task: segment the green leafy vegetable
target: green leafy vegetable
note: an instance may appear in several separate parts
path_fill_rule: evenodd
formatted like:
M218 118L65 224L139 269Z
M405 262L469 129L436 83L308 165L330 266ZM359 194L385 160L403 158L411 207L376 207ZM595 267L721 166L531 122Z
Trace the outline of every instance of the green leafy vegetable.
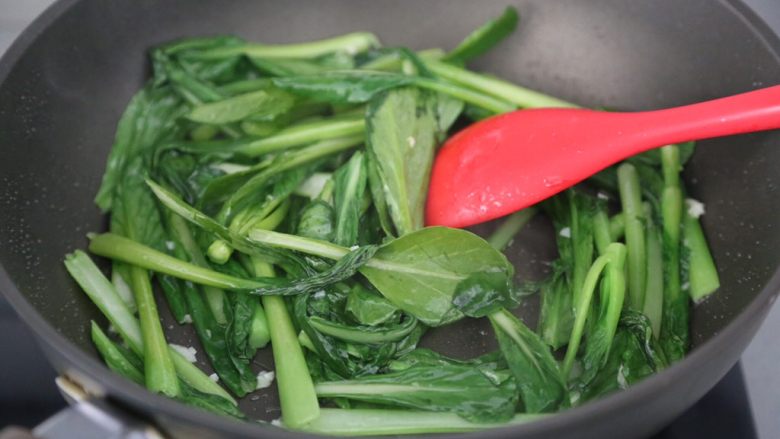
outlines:
M223 124L240 121L250 117L256 119L271 119L289 110L294 105L294 100L289 94L271 89L251 92L210 103L202 104L192 109L186 117L192 121L207 124Z
M379 176L371 183L381 185L377 190L381 189L396 229L401 236L422 227L425 201L427 193L430 171L436 146L436 134L438 126L436 120L435 99L429 94L413 89L403 89L389 93L369 106L367 117L368 140L367 145L368 152L373 158Z
M687 272L689 285L689 294L692 300L696 302L700 302L720 287L720 282L716 267L699 220L696 216L691 214L689 208L683 220L683 241L689 259Z
M506 423L475 423L467 421L455 414L447 413L435 413L420 411L373 409L322 409L320 417L306 426L303 430L313 433L346 436L360 436L375 435L379 436L409 434L444 433L459 433L475 431L514 424L521 424L542 418L546 415L534 414L518 414Z
M457 63L465 62L486 52L513 32L517 26L518 16L516 9L513 7L507 7L501 16L495 19L489 21L478 28L470 34L454 49L445 56L444 60Z
M131 380L140 385L144 385L143 365L140 361L134 362L129 359L129 352L124 351L117 345L115 345L93 320L91 323L91 337L96 347L104 360L111 370Z
M482 272L506 272L509 278L515 270L502 254L491 247L486 241L467 231L441 227L429 227L403 236L380 247L373 256L359 270L388 300L401 309L413 315L429 326L437 326L456 320L462 316L452 305L452 297L458 284L472 274ZM311 239L254 229L249 236L256 243L298 251L330 259L339 259L350 253L349 249Z
M283 299L277 296L263 296L263 305L266 309L269 322L273 351L279 394L285 425L291 428L301 428L319 417L320 411L313 383L290 317Z
M319 332L351 343L376 344L386 342L394 342L402 339L411 333L415 328L417 323L416 319L407 319L405 323L393 328L386 329L381 327L372 326L366 327L354 327L342 324L331 322L316 316L312 316L309 321L310 325Z
M636 169L632 164L624 163L618 167L617 173L619 182L621 203L623 208L625 226L626 244L628 255L628 304L629 308L641 311L644 305L644 296L647 266L646 261L646 250L645 233L643 225L644 214L641 204L641 189Z
M336 224L334 238L334 243L344 246L351 246L357 244L362 199L366 187L367 175L362 152L356 152L347 163L334 173L334 203Z
M452 364L425 365L417 364L400 371L364 377L348 381L319 383L314 387L319 397L343 398L399 407L418 409L439 412L453 412L472 422L502 422L512 418L517 402L517 393L514 378L508 371L495 371L493 377L499 377L495 383L478 368L470 365Z
M493 313L506 306L511 304L511 297L512 281L508 272L481 272L473 273L457 284L452 300L453 307L465 315L471 317L483 317Z
M120 121L96 202L110 216L108 233L89 235L91 252L111 259L111 282L81 250L66 256L65 267L116 331L116 341L92 323L92 340L106 364L120 375L191 406L222 415L245 419L232 395L244 397L267 383L252 371L258 349L272 346L283 427L314 433L356 435L464 432L527 421L630 385L682 358L690 347L690 298L702 300L720 285L698 216L703 209L691 200L686 213L680 171L694 149L690 142L640 154L606 170L539 206L553 223L558 257L549 262L514 246L518 264L550 263L547 280L529 279L523 269L517 286L513 266L502 253L537 210L534 206L506 217L487 241L465 230L423 226L428 182L437 147L466 123L521 108L576 106L563 100L463 67L503 40L517 27L518 13L511 7L473 32L449 53L437 48L415 52L405 47L382 48L373 34L358 32L310 42L268 45L227 36L182 39L150 50L152 77L129 104ZM447 325L461 319L488 317L499 348L470 360L456 360L418 346L427 330L468 340ZM191 324L218 384L166 341L156 306L167 306L179 325ZM541 297L537 333L508 310L535 305L527 297L539 290ZM544 218L530 232L546 227ZM320 401L340 409L320 408Z
M387 90L411 84L414 82L414 77L390 73L355 71L335 72L309 76L296 76L273 79L274 84L281 89L303 96L333 103L366 103L376 95Z
M680 170L679 151L676 146L672 145L663 148L661 153L663 174L663 187L661 197L661 209L663 225L663 251L665 284L663 302L663 312L661 326L661 337L663 348L669 360L674 362L682 358L688 347L688 314L689 310L688 299L682 290L681 279L681 235L683 228L683 206L682 191L679 174Z
M299 222L296 230L297 234L304 237L326 241L333 241L335 236L335 215L332 206L322 200L314 200L307 205L301 213Z
M379 325L386 322L395 316L399 312L398 308L385 299L380 295L371 292L360 284L357 284L350 289L345 307L345 310L351 314L358 322L364 325L373 326Z
M567 395L567 389L557 363L553 357L548 347L534 332L529 329L519 320L506 310L501 310L489 316L494 331L498 340L500 348L517 383L521 400L527 413L536 413L553 411L566 403Z

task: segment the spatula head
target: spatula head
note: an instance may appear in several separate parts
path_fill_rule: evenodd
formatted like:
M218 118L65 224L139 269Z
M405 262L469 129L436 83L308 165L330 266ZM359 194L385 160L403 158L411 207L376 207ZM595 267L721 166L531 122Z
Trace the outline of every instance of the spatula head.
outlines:
M631 150L632 135L620 128L623 115L578 109L531 109L502 114L471 125L448 140L438 154L433 167L427 204L426 219L428 225L443 225L453 227L464 227L497 218L537 203L577 183L610 165L638 151Z

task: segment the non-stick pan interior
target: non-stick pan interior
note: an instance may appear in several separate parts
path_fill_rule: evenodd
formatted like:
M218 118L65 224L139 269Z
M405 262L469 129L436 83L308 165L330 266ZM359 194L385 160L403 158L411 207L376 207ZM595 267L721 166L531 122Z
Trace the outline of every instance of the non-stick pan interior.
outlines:
M675 1L576 0L542 1L397 0L263 1L117 1L75 0L58 19L39 33L27 33L25 38L34 39L0 86L0 262L23 295L54 328L82 349L94 353L88 335L88 320L103 318L69 278L62 265L63 254L86 245L85 233L105 229L105 219L91 201L99 184L117 121L132 94L141 86L148 72L146 49L174 38L198 35L233 34L261 42L303 41L358 30L374 31L386 45L451 48L473 28L501 12L505 4L516 4L522 16L518 32L473 66L585 106L638 110L685 104L779 83L778 61L765 43L729 5L709 0ZM721 331L764 287L780 261L780 233L775 229L780 205L778 172L780 134L776 132L741 136L703 142L685 173L690 195L704 202L707 212L703 221L723 282L717 294L695 308L692 324L694 344L699 344ZM540 279L554 254L552 229L539 217L515 241L508 251L522 279ZM424 344L448 354L464 357L481 353L492 346L492 335L483 323L471 321L458 324L460 330L429 333ZM275 397L271 391L243 404L259 418L278 418ZM168 322L174 342L195 346L191 332ZM520 309L529 324L535 324L536 304L532 298ZM268 351L258 357L257 368L273 367Z

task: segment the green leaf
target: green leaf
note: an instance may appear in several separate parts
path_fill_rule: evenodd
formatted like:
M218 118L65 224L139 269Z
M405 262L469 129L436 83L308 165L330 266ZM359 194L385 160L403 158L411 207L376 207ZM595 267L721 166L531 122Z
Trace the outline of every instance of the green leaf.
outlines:
M361 71L328 72L323 74L294 76L279 78L274 78L273 82L276 87L298 95L311 98L320 101L335 103L366 103L376 95L384 91L411 84L415 81L415 77L391 73Z
M472 32L454 49L445 56L444 60L456 63L463 63L488 51L514 31L518 22L518 14L516 9L510 6L506 8L501 16L489 21Z
M502 378L499 383L495 383L485 376L479 368L471 365L449 364L426 365L417 364L400 371L337 382L322 382L314 385L319 397L342 398L393 406L439 412L452 412L472 422L500 422L510 420L514 414L517 403L517 391L513 376L507 371L496 372Z
M348 295L345 309L360 323L364 325L373 326L379 325L384 323L396 316L399 311L397 307L381 296L371 292L360 284L356 284L350 291Z
M624 389L653 373L653 369L648 364L640 343L632 333L619 326L613 341L606 364L590 382L581 387L579 403L594 399L620 389Z
M554 349L558 349L567 343L574 323L574 318L572 300L572 293L561 263L557 261L553 265L553 273L550 279L543 283L540 291L541 307L537 331L543 340Z
M333 176L334 186L333 193L336 224L334 239L334 243L344 246L351 246L357 244L362 201L367 181L367 176L363 154L359 151L354 154L350 160L336 171Z
M620 325L624 327L634 335L640 343L644 354L648 363L655 373L667 367L668 363L663 351L658 342L653 335L652 328L652 324L648 317L640 312L629 310L625 310L620 320Z
M235 361L229 349L227 337L227 330L217 322L207 304L203 292L190 283L187 283L186 299L189 307L193 324L201 344L214 370L220 378L221 382L235 394L239 396L243 396L256 389L256 377L252 372L247 361Z
M602 273L608 266L612 266L610 279L606 281L611 283L610 287L619 290L625 290L626 282L623 274L627 252L624 243L610 243L604 253L595 260L587 273L581 289L580 296L575 304L575 323L568 344L563 366L564 379L568 379L583 336L585 325L589 318L592 322L591 326L596 325L594 309L592 305L594 292ZM619 313L619 307L612 316L616 317ZM608 326L616 326L614 322Z
M369 151L366 156L368 175L368 185L372 198L372 203L376 212L378 221L383 232L389 237L394 237L396 235L385 196L382 181L379 172L379 168L376 162L377 158Z
M510 304L512 284L507 272L477 272L470 275L458 284L452 300L454 307L467 316L476 318L486 316Z
M351 278L363 266L370 260L377 251L377 246L363 246L349 252L326 270L302 278L290 280L279 280L278 286L267 286L249 291L253 294L266 295L290 295L307 294L315 292L329 285Z
M504 377L492 374L495 371L507 369L507 365L499 351L495 351L478 357L466 360L458 360L446 357L434 351L424 348L417 348L397 360L395 360L389 364L387 369L390 371L397 371L404 370L415 365L425 365L429 366L458 364L459 365L471 365L479 367L482 372L496 384L500 384Z
M641 313L631 310L625 310L609 351L609 356L603 367L593 379L585 383L581 383L581 401L587 401L619 389L624 389L646 377L667 367L667 361L658 343L653 336L650 320Z
M162 275L157 277L158 282L166 299L166 302L171 313L175 320L180 324L185 322L188 311L184 295L184 290L180 280L168 275Z
M332 207L327 203L322 200L314 200L307 204L300 214L300 218L296 230L297 234L304 237L326 241L332 241L335 235L334 214Z
M558 366L547 345L533 332L529 329L519 320L506 310L501 310L489 316L493 328L496 334L500 348L511 370L515 377L526 413L536 413L554 411L567 403L567 388Z
M366 326L351 326L344 324L329 321L317 316L311 316L309 322L314 329L323 334L331 336L350 343L371 344L378 344L399 341L411 333L415 328L417 324L417 320L413 318L409 318L403 323L399 325L388 327Z
M265 261L280 265L289 273L307 273L311 272L307 264L294 254L265 246L259 246L243 235L238 234L223 226L207 215L188 205L173 193L151 181L146 181L155 194L165 207L201 229L227 242L234 248L244 253L260 257ZM154 266L158 268L173 265L168 268L178 268L181 276L202 284L210 279L217 282L207 284L221 288L234 289L246 289L242 287L249 285L249 289L266 283L236 281L234 277L221 274L214 276L213 270L204 270L202 266L193 268L181 265L180 261L175 259L171 260L163 257ZM106 246L105 251L120 259L125 256ZM194 273L198 274L198 280L185 277ZM137 244L125 243L137 249ZM159 256L151 253L155 258Z
M126 167L122 179L116 186L110 225L111 231L161 251L165 250L165 232L157 203L153 194L145 182L146 174L144 161L142 157L135 157Z
M596 314L591 314L595 319L586 338L585 353L581 360L582 372L578 380L586 385L595 378L597 373L607 364L622 312L626 293L626 284L624 268L624 262L612 260L605 268L604 278L600 285L600 292ZM600 211L600 221L594 222L596 235L605 235L609 234L605 211ZM608 242L603 245L602 255L615 250L610 250L612 243ZM608 236L605 236L605 240L609 240Z
M133 97L119 122L113 146L107 161L106 168L95 202L104 211L108 211L112 208L117 185L121 182L125 173L125 167L135 156L147 152L161 141L171 138L180 132L175 120L184 108L179 100L171 91L169 87L163 87L157 88L147 85Z
M413 315L429 326L440 326L463 317L452 302L459 283L475 273L504 273L508 278L513 275L514 269L503 254L494 249L483 239L465 230L437 227L429 227L403 236L382 246L373 258L359 270L389 301L399 308Z
M436 109L438 125L438 129L440 137L445 137L448 131L462 113L465 106L463 101L442 93L437 93L437 104Z
M381 187L371 191L382 190L391 217L400 236L424 227L424 210L430 173L437 144L437 133L436 102L435 97L421 90L409 88L390 91L384 96L371 102L367 111L368 152L373 158Z
M264 167L256 174L237 187L224 204L218 216L220 220L231 220L232 216L245 209L255 202L260 201L259 194L266 187L280 174L298 168L302 168L304 173L310 174L324 158L334 154L354 147L362 142L362 136L355 136L351 137L345 137L322 141L301 149L280 154L275 157L271 163Z
M377 373L398 355L402 355L406 349L414 349L423 331L421 325L414 325L411 331L398 341L388 341L378 344L373 343L367 344L363 342L375 337L381 338L387 336L380 331L394 331L400 329L401 325L387 326L364 338L358 343L343 340L342 336L350 339L361 337L358 326L352 328L341 325L324 327L317 325L326 332L319 331L311 322L315 317L337 319L344 316L335 310L343 301L343 296L334 288L329 288L324 296L300 295L295 297L294 307L296 324L302 330L322 364L325 374L330 379L341 379ZM415 323L413 318L406 323ZM340 337L329 335L335 334Z
M224 398L220 396L204 392L189 385L184 381L180 381L181 393L176 399L190 406L221 415L233 417L242 420L246 418L237 406Z
M273 89L266 89L243 94L218 101L202 104L193 108L186 117L192 121L207 124L223 124L241 121L251 116L254 119L270 120L292 108L295 102L293 97L287 93Z
M468 231L443 227L429 227L409 234L381 246L374 256L360 268L360 272L393 304L416 317L429 326L438 326L461 318L462 314L452 306L452 298L459 283L473 273L482 272L506 272L510 278L515 270L503 254L493 248L484 240ZM253 230L248 237L259 246L268 246L299 251L312 255L330 259L339 260L350 253L349 249L317 240L262 230Z
M110 369L119 374L140 385L144 385L143 363L138 364L128 358L129 352L124 351L117 345L113 343L93 320L91 323L91 338L101 356Z

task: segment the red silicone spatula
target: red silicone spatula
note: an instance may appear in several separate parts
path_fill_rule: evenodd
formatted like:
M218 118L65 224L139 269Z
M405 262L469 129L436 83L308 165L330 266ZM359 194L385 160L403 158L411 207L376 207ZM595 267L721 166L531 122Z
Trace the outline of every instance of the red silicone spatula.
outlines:
M438 154L433 167L426 210L426 224L463 227L493 219L532 205L577 183L620 160L656 147L685 141L780 128L780 85L711 101L663 110L629 113L604 112L581 109L536 109L522 110L496 116L471 125L448 140Z

